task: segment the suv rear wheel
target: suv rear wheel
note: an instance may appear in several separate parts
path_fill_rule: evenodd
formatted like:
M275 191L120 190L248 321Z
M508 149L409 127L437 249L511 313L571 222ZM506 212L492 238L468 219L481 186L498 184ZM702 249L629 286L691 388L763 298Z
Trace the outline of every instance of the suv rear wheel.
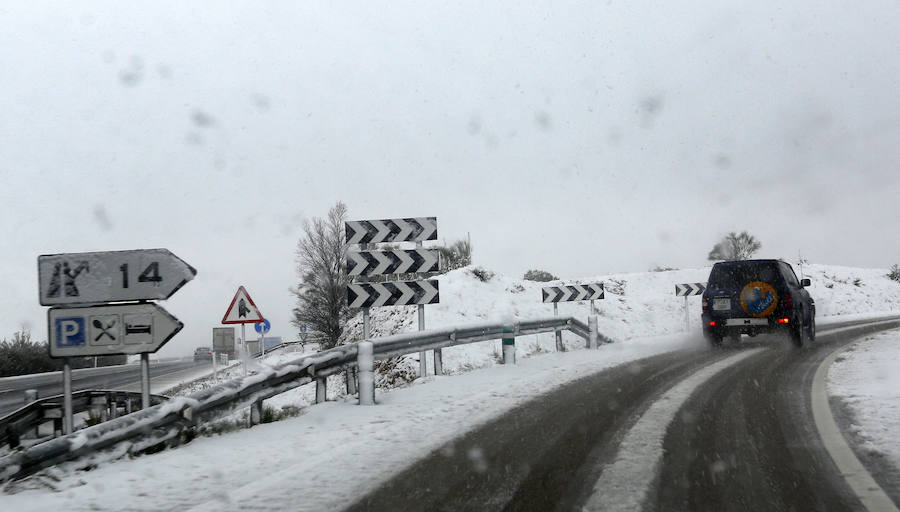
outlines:
M811 343L815 341L816 332L815 319L814 314L810 314L806 329L807 329L807 340Z
M794 316L791 320L791 324L789 328L790 336L791 340L796 347L801 348L806 344L808 344L807 328L801 318Z
M723 336L711 332L706 334L706 338L711 347L721 347L723 342Z

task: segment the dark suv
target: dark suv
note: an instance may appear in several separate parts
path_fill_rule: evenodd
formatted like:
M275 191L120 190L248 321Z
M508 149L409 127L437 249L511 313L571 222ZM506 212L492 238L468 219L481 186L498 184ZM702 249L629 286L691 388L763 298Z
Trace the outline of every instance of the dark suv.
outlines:
M790 264L777 260L743 260L717 263L712 268L702 300L702 323L704 335L712 345L720 345L726 335L738 341L741 334L754 335L767 332L787 332L795 345L800 347L815 340L815 302L805 288L811 284L808 279L798 280Z

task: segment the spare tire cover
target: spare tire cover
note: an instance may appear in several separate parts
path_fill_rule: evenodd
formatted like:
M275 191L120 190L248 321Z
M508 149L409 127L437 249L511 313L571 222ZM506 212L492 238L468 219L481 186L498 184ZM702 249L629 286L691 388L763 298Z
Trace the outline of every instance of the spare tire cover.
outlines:
M774 287L767 283L760 281L754 281L746 285L742 290L740 296L740 301L743 311L750 316L759 318L769 316L776 308L778 301L778 296Z

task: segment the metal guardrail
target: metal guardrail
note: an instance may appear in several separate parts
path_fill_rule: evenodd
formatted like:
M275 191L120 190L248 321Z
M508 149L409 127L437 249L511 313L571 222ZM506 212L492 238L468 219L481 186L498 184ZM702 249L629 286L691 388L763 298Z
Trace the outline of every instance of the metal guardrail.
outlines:
M0 457L0 482L22 478L50 466L74 459L128 441L132 442L127 451L135 453L165 442L175 443L182 432L204 422L225 416L242 408L251 406L251 424L258 423L263 400L305 384L355 367L357 362L358 342L322 351L264 369L258 373L238 378L186 396L173 398L161 404L104 422ZM508 323L486 323L457 328L439 329L400 334L371 340L375 358L384 359L422 351L507 337L568 330L588 341L589 327L571 316ZM601 342L612 342L607 338L598 336Z
M35 400L0 418L0 444L7 444L12 448L18 447L24 434L33 432L46 422L54 421L54 435L62 431L63 399L62 394ZM140 407L142 393L138 392L103 390L83 390L72 393L73 414L96 411L102 421L119 416L120 407L125 415ZM163 402L169 398L162 395L151 395L151 404L155 405Z

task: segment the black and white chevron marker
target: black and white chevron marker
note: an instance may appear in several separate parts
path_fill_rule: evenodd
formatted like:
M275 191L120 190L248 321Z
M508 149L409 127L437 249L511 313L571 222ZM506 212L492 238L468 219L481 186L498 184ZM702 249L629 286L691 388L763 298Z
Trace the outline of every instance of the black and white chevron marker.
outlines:
M349 221L345 222L345 232L346 242L350 244L363 244L387 242L417 242L437 239L437 230L436 217L423 217L419 218L410 218L375 220Z
M567 301L574 301L604 299L604 286L601 282L596 284L578 285L572 285L553 287L546 287L542 288L543 303L547 303Z
M412 250L364 251L347 253L347 275L352 276L365 276L424 272L434 272L439 270L439 252L435 249L416 249Z
M689 283L685 284L675 284L675 292L676 296L684 296L699 295L703 294L706 288L706 283Z
M348 305L352 308L362 308L397 305L435 304L439 302L438 280L426 280L424 281L406 281L375 283L357 283L348 285Z

